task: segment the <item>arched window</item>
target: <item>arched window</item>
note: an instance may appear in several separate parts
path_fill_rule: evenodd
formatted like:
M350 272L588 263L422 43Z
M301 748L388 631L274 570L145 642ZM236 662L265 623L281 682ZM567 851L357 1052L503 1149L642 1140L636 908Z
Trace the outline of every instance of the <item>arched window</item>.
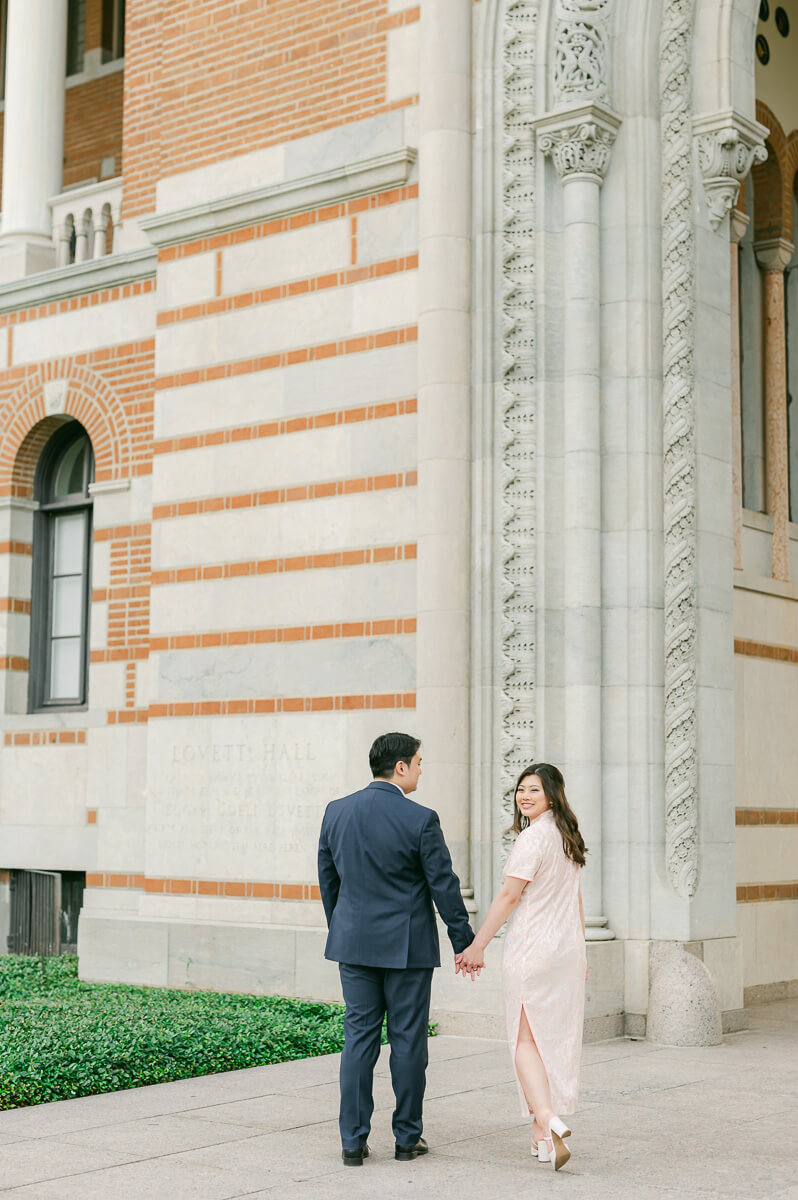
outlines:
M93 453L88 435L78 421L70 421L52 436L40 456L34 484L34 497L39 503L34 525L29 701L31 711L50 708L80 707L86 704L90 593L89 588L92 503L88 488L93 476Z

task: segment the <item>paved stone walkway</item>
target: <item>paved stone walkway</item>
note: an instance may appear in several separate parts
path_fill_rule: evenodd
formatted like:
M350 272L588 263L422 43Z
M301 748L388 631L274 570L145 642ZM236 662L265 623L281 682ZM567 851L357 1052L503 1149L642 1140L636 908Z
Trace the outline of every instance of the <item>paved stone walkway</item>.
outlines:
M433 1149L429 1156L406 1165L393 1160L390 1126L391 1100L387 1056L379 1061L371 1159L360 1169L342 1168L336 1121L338 1056L312 1059L0 1113L0 1195L58 1200L334 1200L472 1197L490 1200L554 1195L583 1200L798 1200L798 999L752 1008L750 1030L726 1037L722 1046L704 1049L656 1048L644 1042L617 1040L585 1046L581 1106L573 1121L572 1160L560 1174L531 1160L527 1147L527 1127L520 1117L505 1043L443 1036L432 1041L424 1132Z

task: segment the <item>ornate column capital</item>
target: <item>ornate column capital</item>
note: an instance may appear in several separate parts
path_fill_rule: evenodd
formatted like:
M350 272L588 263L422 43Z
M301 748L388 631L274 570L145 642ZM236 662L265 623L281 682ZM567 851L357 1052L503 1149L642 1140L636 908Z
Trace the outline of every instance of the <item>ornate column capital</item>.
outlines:
M749 216L736 208L732 208L730 215L730 241L736 245L739 245L744 237L750 222Z
M719 112L695 117L693 121L693 130L711 224L715 231L736 203L741 183L755 163L764 162L767 156L764 140L768 132L766 127L741 115L731 108Z
M559 176L565 181L573 179L588 179L600 185L606 173L611 149L622 120L604 104L592 102L545 115L534 123L538 145L544 154L551 156Z
M794 250L794 244L789 240L779 237L762 239L755 242L754 247L756 258L759 265L764 271L784 271L793 256Z

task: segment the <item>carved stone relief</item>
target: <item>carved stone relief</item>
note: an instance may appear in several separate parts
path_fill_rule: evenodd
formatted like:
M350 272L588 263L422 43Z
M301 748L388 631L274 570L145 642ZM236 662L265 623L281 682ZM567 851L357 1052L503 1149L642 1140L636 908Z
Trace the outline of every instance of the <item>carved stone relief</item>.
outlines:
M502 471L501 572L499 606L502 616L502 825L512 819L514 782L534 749L535 611L535 350L534 303L535 157L530 125L534 117L534 54L538 4L533 0L510 0L506 6L503 50L505 79L502 254L503 384L501 389Z
M608 19L612 0L558 0L554 50L553 89L554 105L559 106L586 99L606 101L609 95L608 71L609 53L609 36Z
M711 224L716 231L736 202L741 183L755 163L763 163L768 155L763 142L767 132L765 127L748 120L732 110L695 118L693 123L698 159L704 183L704 188Z
M663 321L664 539L665 840L668 877L678 894L689 899L696 891L699 870L696 642L697 638L696 552L695 343L695 251L692 209L691 59L692 51L693 0L665 0L660 45L660 100L661 104Z
M543 153L551 156L559 176L563 179L577 175L589 176L600 183L604 178L609 161L611 149L620 123L618 118L602 105L589 104L540 121L537 126L538 146Z

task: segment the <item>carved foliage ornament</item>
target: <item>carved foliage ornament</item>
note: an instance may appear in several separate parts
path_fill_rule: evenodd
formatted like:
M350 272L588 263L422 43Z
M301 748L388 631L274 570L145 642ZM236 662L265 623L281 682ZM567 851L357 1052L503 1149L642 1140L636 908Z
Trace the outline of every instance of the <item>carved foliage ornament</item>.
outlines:
M768 154L763 143L767 132L765 127L749 121L729 110L718 114L696 118L694 124L698 159L704 183L704 187L711 226L717 230L726 215L734 207L739 193L740 184L754 164L764 162Z
M593 120L584 120L553 127L539 129L538 145L544 154L550 154L560 177L566 178L576 175L587 175L603 181L609 161L610 153L617 131L617 125Z

